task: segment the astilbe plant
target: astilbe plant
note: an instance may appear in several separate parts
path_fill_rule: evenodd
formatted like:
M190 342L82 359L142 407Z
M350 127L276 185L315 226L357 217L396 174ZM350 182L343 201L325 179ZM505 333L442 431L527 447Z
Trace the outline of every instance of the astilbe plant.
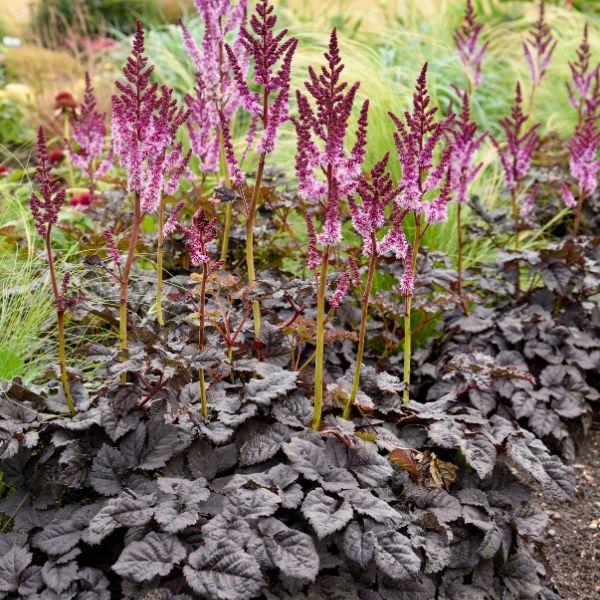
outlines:
M520 83L516 84L515 102L511 110L511 115L500 120L505 134L505 147L503 147L497 139L492 136L491 139L497 150L503 167L505 187L510 191L512 212L515 234L515 246L518 251L520 244L520 232L521 226L520 221L521 211L519 211L519 195L522 191L522 183L528 172L534 152L539 144L539 138L537 132L538 125L526 126L530 117L523 112L523 100ZM526 206L530 208L531 204L528 200Z
M530 71L531 93L529 109L529 114L533 113L536 93L539 86L545 76L557 44L545 19L545 4L544 0L540 0L539 16L528 33L530 37L524 40L523 45L524 55Z
M252 286L256 280L254 256L254 226L267 155L274 151L280 127L289 117L288 110L292 59L297 46L297 38L287 36L287 29L275 33L277 17L274 13L274 5L267 0L261 0L256 4L255 12L250 19L250 30L243 25L240 30L240 42L251 60L253 67L253 84L259 91L251 91L234 49L228 44L224 45L242 107L254 117L258 118L262 131L256 149L259 154L258 166L251 198L246 204L246 259L248 275L248 282ZM230 176L236 185L241 184L241 171L233 150L229 129L221 112L226 157ZM254 328L257 339L261 328L261 314L259 302L253 304Z
M105 176L111 168L113 160L112 146L105 151L106 135L106 128L105 124L106 114L97 110L97 103L89 74L87 71L85 76L86 84L84 99L80 106L79 114L71 113L70 118L70 128L72 139L66 141L72 164L82 172L88 181L90 203L96 199L96 188L98 180ZM76 147L72 146L75 141Z
M62 387L68 409L71 415L76 414L69 386L66 365L64 315L70 304L71 300L67 294L71 276L69 272L65 273L61 283L58 283L52 246L52 227L57 224L60 208L65 203L66 191L61 181L53 177L52 168L49 160L44 129L40 127L38 133L38 163L36 179L39 184L39 193L32 192L29 202L36 230L43 239L47 255L48 266L57 315L57 321L59 352L59 366Z
M451 144L448 137L455 115L451 114L440 120L435 119L437 108L431 106L431 100L427 87L427 62L423 67L417 81L413 101L412 112L405 112L404 122L393 113L389 113L396 127L394 138L402 173L399 185L400 192L394 200L391 228L380 242L379 252L394 251L397 258L403 261L404 270L400 283L400 290L405 299L404 322L404 377L403 402L408 403L410 396L411 348L411 312L417 257L424 236L429 226L446 220L448 204L452 197ZM408 241L404 232L405 218L411 214L415 224L412 242ZM439 153L439 160L435 160L436 153Z
M164 226L163 234L167 236L178 230L185 238L185 246L192 266L202 268L198 308L199 326L198 347L199 353L204 350L206 314L206 288L209 276L219 269L226 262L222 259L215 261L210 258L208 246L218 235L218 218L208 219L202 207L193 215L191 227L183 226L177 219L185 204L181 201L171 213ZM199 368L199 378L202 413L205 419L208 415L207 411L206 390L204 375L204 368Z
M184 157L181 143L174 142L177 132L188 116L187 110L177 107L170 88L149 82L154 67L148 65L148 59L144 54L144 32L138 21L131 54L123 70L126 82L119 81L115 83L119 93L112 98L113 114L112 129L114 149L127 174L127 189L134 194L134 212L128 250L120 281L120 346L123 351L127 349L127 291L137 242L144 213L158 213L157 290L157 320L162 324L162 310L161 305L164 196L173 194L177 189L190 157L190 151Z
M472 93L473 87L481 84L482 80L481 70L482 62L489 45L489 40L481 44L479 39L483 25L477 22L476 15L473 5L472 0L467 0L465 14L464 14L460 28L455 29L453 37L457 52L463 66L467 74L469 93Z
M585 23L584 29L581 43L577 51L577 60L573 62L569 62L569 66L571 73L571 83L565 82L567 88L570 104L578 112L578 123L581 125L588 114L596 115L600 102L600 62L593 69L590 64L591 58L591 50L589 42L589 24Z
M383 228L386 222L386 210L396 190L388 170L389 152L370 170L369 177L361 176L357 188L357 193L361 201L360 205L351 195L349 202L353 226L363 241L362 254L369 259L367 270L367 276L363 287L359 273L358 266L352 258L349 259L354 286L361 291L361 316L358 345L352 388L344 409L343 417L349 418L351 409L356 399L358 391L363 356L366 340L366 329L369 310L369 301L379 256L377 234L379 230Z
M340 203L356 190L365 153L369 102L364 100L360 113L355 143L348 154L344 148L350 118L359 83L349 86L339 78L345 68L341 61L336 29L332 30L328 50L325 54L326 66L322 66L320 74L309 66L309 80L304 85L315 103L313 108L307 96L297 90L298 117L293 119L297 134L296 170L300 194L317 205L324 212L322 232L316 236L311 218L307 218L309 237L309 267L314 270L317 278L317 312L313 428L319 429L323 403L323 372L325 327L326 321L325 309L327 278L331 250L339 245L342 238L342 230L340 218ZM343 274L342 279L332 299L334 307L350 282ZM319 254L317 243L323 248Z
M217 173L228 189L232 183L227 167L224 127L222 121L230 128L241 102L236 83L232 75L225 47L227 36L235 35L232 48L243 76L247 74L248 56L241 39L241 27L245 25L247 16L247 0L241 0L236 3L219 0L196 0L196 7L204 25L202 41L198 46L184 23L180 20L185 45L195 69L196 83L194 95L186 94L186 103L190 111L187 126L191 148L200 161L201 180L200 196L208 174ZM225 209L225 223L220 258L227 259L232 218L232 204L228 203ZM257 116L253 116L249 130L249 144L253 141ZM236 177L235 182L238 186L242 182Z
M451 169L451 177L457 205L457 290L466 313L468 313L468 308L463 293L463 249L462 226L462 206L468 202L468 192L470 185L477 176L484 163L473 164L474 157L487 135L487 131L478 135L478 124L471 120L470 101L468 92L464 92L462 99L462 109L459 115L455 118L452 126L449 131L449 135L452 146Z
M600 170L600 160L597 155L600 144L600 133L595 118L588 114L583 122L577 126L576 130L568 145L570 157L570 169L571 175L577 182L578 198L576 202L567 186L563 184L562 188L564 201L567 206L575 208L575 217L573 227L573 236L578 234L581 221L581 214L584 201L592 195L598 186L598 174Z

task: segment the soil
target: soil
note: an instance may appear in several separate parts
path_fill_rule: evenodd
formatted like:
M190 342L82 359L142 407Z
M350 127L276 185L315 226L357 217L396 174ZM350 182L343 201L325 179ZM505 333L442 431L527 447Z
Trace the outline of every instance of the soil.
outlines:
M576 462L572 465L577 472L577 485L575 498L567 504L546 506L551 515L545 551L553 581L562 600L600 600L600 422L594 424Z

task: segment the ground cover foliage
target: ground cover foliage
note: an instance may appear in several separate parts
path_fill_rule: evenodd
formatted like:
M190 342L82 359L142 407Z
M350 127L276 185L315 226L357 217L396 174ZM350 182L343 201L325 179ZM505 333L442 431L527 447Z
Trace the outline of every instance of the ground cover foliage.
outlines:
M18 378L0 383L0 598L323 599L397 600L557 598L543 556L548 515L535 503L541 493L551 503L566 502L574 492L576 443L588 430L599 394L600 342L600 239L596 237L600 75L590 58L586 28L568 94L580 121L570 140L541 135L529 116L555 46L542 3L523 56L532 74L528 99L517 84L514 106L497 127L505 136L492 139L504 177L503 207L490 210L467 191L483 167L475 160L486 135L471 118L469 96L485 83L485 40L470 1L455 41L469 84L457 92L463 107L432 107L425 64L417 77L412 106L390 115L390 151L366 168L369 102L355 103L358 84L346 83L335 28L321 65L309 70L305 93L290 94L290 67L298 41L277 27L272 4L261 0L247 22L246 3L197 1L205 36L197 44L182 22L182 40L197 71L196 86L181 107L168 87L154 80L140 24L113 100L112 142L89 77L82 105L66 94L57 99L57 113L68 124L63 169L57 167L43 129L39 131L37 182L29 203L45 255L39 273L53 291L59 362L32 383ZM291 119L297 134L296 178L269 163L281 124ZM457 210L458 258L427 250L425 234L449 216ZM463 266L463 245L483 236L494 248L493 259ZM64 268L52 231L77 244L77 269ZM231 127L248 126L245 149L232 144ZM59 220L65 198L81 220ZM388 170L396 161L403 176L396 180Z

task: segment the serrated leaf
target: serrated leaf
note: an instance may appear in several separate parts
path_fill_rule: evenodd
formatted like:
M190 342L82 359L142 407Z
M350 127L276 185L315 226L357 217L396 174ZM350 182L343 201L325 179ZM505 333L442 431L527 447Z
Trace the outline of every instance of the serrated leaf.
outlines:
M164 477L157 480L158 487L165 493L171 495L172 499L160 503L155 510L155 519L166 532L173 533L180 531L193 524L198 520L200 507L209 497L210 493L206 486L206 480L202 478L194 481L177 478L168 478Z
M176 537L166 534L151 532L142 541L129 543L121 553L117 561L112 568L117 574L139 582L150 580L157 575L164 577L170 573L174 566L183 560L187 555L185 548Z
M302 513L309 522L317 534L317 538L321 539L343 528L352 517L353 513L352 508L348 502L344 501L340 501L326 494L322 488L318 488L308 493L305 498L301 509Z
M368 516L379 523L390 524L399 524L402 520L402 516L384 501L373 495L370 490L360 489L341 490L340 495L349 502L352 506L359 514Z
M476 437L468 437L460 441L460 448L469 464L477 473L482 480L491 474L495 465L497 452L494 445L486 438L481 435Z
M95 456L89 476L90 485L99 493L107 496L119 494L121 491L121 479L125 476L128 464L119 451L104 444Z
M55 561L47 561L43 566L41 572L43 581L48 588L60 595L68 589L78 578L78 567L77 563L73 561L65 564L59 564Z
M279 423L275 423L266 427L263 432L254 435L240 447L239 456L239 461L242 466L257 464L273 457L281 448L281 444L289 438L289 428Z
M386 483L393 473L393 468L385 458L378 453L375 445L368 445L364 443L360 445L355 445L349 450L347 468L351 470L363 485L370 487L379 487Z
M344 553L348 558L365 569L373 557L374 553L374 535L369 531L365 532L358 523L352 522L347 527L344 533L343 542Z
M259 529L262 534L266 549L271 559L284 575L305 581L314 581L319 571L319 557L312 539L307 534L288 527L278 519L269 518L259 522Z
M375 549L375 561L377 565L387 577L395 581L400 581L417 578L421 565L421 560L411 547L410 540L405 536L395 531L386 531L376 534Z
M30 564L32 559L32 554L22 547L12 546L4 555L0 557L0 593L8 593L17 591L20 583L21 575Z
M32 539L32 544L36 547L42 550L47 554L52 556L64 554L76 545L82 537L82 528L80 524L71 519L62 521L50 523L42 531L37 533Z
M281 501L280 496L264 488L259 487L254 489L242 488L228 494L223 509L223 515L228 518L238 517L249 518L257 518L263 516L270 516L276 512Z
M184 566L183 571L186 579L191 588L203 598L223 600L248 600L259 595L264 582L259 565L255 558L230 541L214 542L208 541L190 555L188 561L189 565Z
M327 467L327 463L324 448L308 440L297 437L282 445L282 449L288 458L292 467L306 478L315 481L320 479L320 473L324 471Z

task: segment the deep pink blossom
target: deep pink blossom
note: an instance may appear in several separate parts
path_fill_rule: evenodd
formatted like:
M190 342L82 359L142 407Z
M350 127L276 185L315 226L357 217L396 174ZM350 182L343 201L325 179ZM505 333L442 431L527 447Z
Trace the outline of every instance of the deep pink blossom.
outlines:
M193 217L191 227L184 226L177 221L177 217L183 206L180 202L168 218L164 228L165 236L175 231L181 232L185 238L185 246L189 256L192 265L196 267L211 263L208 251L208 246L212 240L216 238L218 231L217 227L218 223L218 218L207 219L204 211L201 207Z
M412 297L414 290L413 254L413 248L409 244L407 247L405 256L403 262L403 273L400 282L400 292L403 297Z
M539 143L539 139L536 131L539 125L534 125L528 128L524 127L530 117L523 113L522 105L523 101L520 84L517 83L516 90L515 103L512 108L510 117L506 117L500 121L505 133L506 146L502 147L496 138L491 137L500 157L505 177L505 185L510 190L516 189L520 182L525 176L529 168L533 154Z
M433 190L439 185L449 164L449 149L444 135L448 132L455 117L451 114L442 120L436 121L434 117L437 111L437 107L430 107L431 101L427 88L427 63L425 63L418 78L413 99L413 109L411 113L405 113L405 123L392 112L388 113L395 124L394 139L402 170L401 191L398 201L403 208L419 214L425 211L426 205L425 193ZM434 154L438 146L442 147L440 162L434 166Z
M262 131L256 149L261 154L268 154L274 151L279 131L282 124L289 119L289 98L292 60L297 47L297 39L293 37L286 38L287 28L276 34L277 17L274 13L274 5L267 0L259 0L255 7L255 13L250 17L249 28L244 23L240 28L239 44L253 64L253 83L259 87L259 92L251 91L247 79L246 71L240 59L240 53L225 43L225 48L240 104L253 118L260 117ZM247 139L256 135L259 121L253 121L252 136L248 135ZM275 99L269 103L270 96L275 94Z
M219 169L219 163L221 126L220 111L229 123L236 111L245 101L238 92L235 79L238 75L244 81L248 63L247 54L241 43L240 28L245 24L247 13L247 0L240 0L236 3L220 0L196 0L196 7L203 23L203 36L199 47L181 19L180 22L185 46L194 66L196 81L195 94L186 96L186 102L190 112L190 117L187 122L191 146L195 155L200 159L200 168L203 173L216 173ZM238 72L232 72L224 37L234 31L233 49L229 48L238 58L235 65Z
M313 222L311 216L307 213L305 213L305 219L307 228L308 248L308 268L314 271L318 268L320 261L320 257L317 248L317 240Z
M340 202L354 193L358 185L362 163L365 155L368 109L368 101L364 102L361 109L355 143L350 153L346 154L344 147L355 97L359 86L358 82L350 87L339 79L344 67L341 61L336 29L333 29L328 50L325 54L326 65L321 68L320 75L309 66L309 80L304 84L314 102L314 110L306 95L297 90L298 118L293 119L297 134L296 172L299 183L299 190L302 196L316 203L325 203L325 215L322 233L317 238L322 245L337 245L341 239Z
M570 161L570 171L572 176L577 182L580 191L585 197L589 197L596 190L598 183L598 173L600 170L600 159L597 157L600 144L600 132L593 117L588 115L584 122L578 126L574 134L569 143Z
M112 97L113 113L112 129L114 150L127 173L128 189L140 195L143 212L155 212L158 208L162 194L174 192L178 185L181 173L186 169L190 154L182 155L181 145L175 142L176 134L190 113L182 107L178 107L173 95L173 90L164 85L149 82L153 67L148 65L148 59L144 54L144 32L138 21L132 52L123 71L126 81L114 83L120 93Z
M361 175L357 188L357 193L361 200L360 206L353 197L348 198L353 225L357 233L363 238L363 255L370 256L375 250L373 242L373 238L377 231L383 227L386 221L385 214L386 208L396 191L387 167L389 158L389 151L371 170L369 178Z
M449 132L452 146L451 165L451 177L457 203L466 203L468 199L468 190L471 183L475 179L482 167L483 163L479 163L474 166L473 161L474 156L487 136L487 132L477 135L478 124L471 119L469 100L469 94L465 92L462 98L462 111L454 120L453 125Z
M520 213L523 217L527 216L530 212L537 198L539 191L539 181L536 180L529 193L526 201L522 207Z
M362 284L362 281L360 276L359 269L358 265L353 257L349 255L348 259L348 263L350 272L352 278L352 282L353 286L360 289Z
M460 28L454 30L454 40L457 52L464 67L470 72L475 85L479 85L482 81L481 72L481 64L489 44L489 40L480 45L479 38L483 25L477 22L472 0L467 0L465 13Z
M539 18L535 22L529 32L530 38L523 41L523 48L525 57L530 70L530 77L532 84L536 86L540 84L546 72L557 44L553 37L550 29L545 20L545 9L544 0L540 0L540 7Z
M71 136L77 147L75 149L70 139L66 141L72 163L84 173L88 180L92 201L95 196L97 180L105 176L113 165L113 152L111 144L106 150L107 141L105 121L107 113L101 112L97 109L97 103L89 74L85 72L86 86L84 96L78 115L70 114Z
M58 221L59 210L65 201L66 191L60 180L53 177L52 168L49 158L44 130L41 126L38 131L37 145L38 155L38 165L36 171L36 180L39 185L39 193L32 192L29 201L35 227L40 236L46 238L49 234L51 229Z
M339 280L336 288L334 292L329 301L330 306L335 309L340 305L346 294L348 290L350 282L350 276L348 271L344 271L341 276Z
M560 182L561 191L563 200L565 204L568 208L576 208L577 203L568 185L564 182Z
M581 121L584 119L587 114L596 115L600 102L600 63L592 68L590 63L591 57L591 50L588 39L589 33L589 26L586 22L584 29L582 40L580 46L577 51L577 61L568 63L571 72L572 82L566 82L569 97L569 101L572 107L577 110Z

